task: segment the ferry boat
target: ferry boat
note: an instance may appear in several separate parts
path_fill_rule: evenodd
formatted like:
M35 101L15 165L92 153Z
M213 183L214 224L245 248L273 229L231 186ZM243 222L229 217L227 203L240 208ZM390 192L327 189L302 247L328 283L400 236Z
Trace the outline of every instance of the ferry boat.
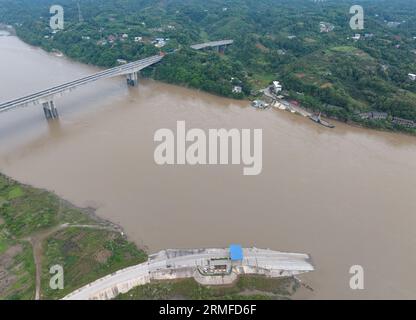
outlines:
M335 128L335 125L333 125L326 121L321 119L321 111L318 115L314 114L309 116L310 119L315 122L329 128Z

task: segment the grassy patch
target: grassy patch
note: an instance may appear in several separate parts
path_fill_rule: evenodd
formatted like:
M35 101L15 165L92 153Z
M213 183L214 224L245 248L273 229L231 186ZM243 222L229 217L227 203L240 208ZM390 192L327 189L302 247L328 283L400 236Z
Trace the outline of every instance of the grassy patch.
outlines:
M12 200L23 196L24 194L23 189L18 186L14 186L8 193L8 200Z
M10 232L17 237L23 237L37 231L51 227L57 224L57 215L59 208L59 199L55 196L44 191L34 190L27 190L24 195L10 200L0 208L0 213L6 223ZM13 194L17 194L17 192L13 192Z
M127 241L117 232L101 229L71 227L59 230L59 225L68 224L112 226L96 218L84 209L79 209L60 199L52 193L20 184L0 174L0 299L33 299L35 295L35 282L36 268L34 262L32 244L26 240L30 237L44 236L42 255L42 275L41 279L42 297L49 299L60 298L66 294L88 283L122 268L143 262L147 257L145 253ZM64 271L65 290L54 291L49 288L49 281L52 276L49 272L49 268L55 264L63 265Z
M262 89L268 86L272 81L276 80L276 76L272 74L254 74L251 80L252 85L257 89Z
M32 249L29 243L14 241L2 232L0 235L0 299L18 300L25 299L33 299L35 291L35 269Z
M182 299L203 300L228 299L232 300L243 299L289 299L292 294L297 290L298 286L294 280L289 278L272 279L259 276L245 276L240 278L233 286L207 287L199 284L193 279L186 279L174 281L157 282L137 287L124 294L117 297L117 299L122 300L151 299Z
M57 221L56 217L59 209L59 199L54 195L45 191L40 190L21 185L5 177L0 175L0 196L3 200L0 209L0 215L4 220L8 230L14 237L19 238L26 236L34 232L56 225Z
M358 51L358 49L352 46L338 46L330 48L330 50L337 52L350 53L352 53Z
M47 299L60 298L80 287L99 278L112 273L120 269L143 262L147 259L146 254L136 248L134 244L128 242L117 233L107 231L78 228L69 228L56 233L44 242L44 261L42 271L42 298ZM54 265L61 265L64 270L64 290L55 291L49 288L49 280L51 276L48 270Z
M5 294L6 299L15 300L25 300L34 299L35 291L35 266L33 258L33 252L31 247L29 243L25 242L21 242L22 250L18 255L14 257L12 266L9 268L9 272L15 277L12 283L6 291Z

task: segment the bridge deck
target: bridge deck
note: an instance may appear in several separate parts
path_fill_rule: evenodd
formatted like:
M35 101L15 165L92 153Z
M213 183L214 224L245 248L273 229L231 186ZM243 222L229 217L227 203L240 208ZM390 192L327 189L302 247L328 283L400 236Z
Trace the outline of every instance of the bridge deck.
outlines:
M76 87L102 79L109 78L134 72L136 72L162 60L164 56L157 56L159 55L133 62L106 70L69 82L56 86L13 100L0 104L0 112L9 110L16 107L26 105L30 103L33 103L44 98L51 97L55 95L75 88Z
M218 41L209 42L198 44L192 45L191 48L197 50L210 47L216 47L220 46L229 45L233 43L235 41L231 40L220 40Z

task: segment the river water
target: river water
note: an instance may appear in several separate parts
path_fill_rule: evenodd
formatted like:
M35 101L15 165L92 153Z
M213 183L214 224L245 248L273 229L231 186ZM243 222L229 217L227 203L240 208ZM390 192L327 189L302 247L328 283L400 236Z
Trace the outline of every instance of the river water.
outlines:
M78 89L56 100L61 120L52 123L45 120L40 105L18 109L0 114L0 171L22 182L53 191L77 205L95 207L98 215L121 225L131 239L151 252L166 248L206 247L227 246L231 243L311 254L317 271L301 277L315 291L301 290L297 297L310 299L325 298L416 298L416 144L416 138L397 134L377 132L339 124L332 130L321 127L302 117L278 110L261 111L248 107L248 103L221 98L197 91L143 79L138 88L128 88L122 77L97 82ZM152 155L157 144L152 140L156 130L162 128L175 129L177 120L185 120L188 128L263 128L263 170L260 176L242 176L242 166L157 166ZM0 102L96 72L96 68L76 63L31 47L12 37L0 37ZM351 290L349 286L351 265L361 265L364 269L365 290Z

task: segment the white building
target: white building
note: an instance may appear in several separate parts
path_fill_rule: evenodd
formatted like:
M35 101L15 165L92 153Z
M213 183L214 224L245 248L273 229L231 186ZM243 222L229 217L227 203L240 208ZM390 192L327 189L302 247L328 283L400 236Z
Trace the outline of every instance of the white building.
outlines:
M155 46L155 47L160 48L164 47L169 39L161 38L156 38L153 42Z
M134 38L134 41L136 42L140 42L144 39L140 36L138 36Z
M232 92L234 93L238 93L236 94L241 93L242 93L242 87L240 86L234 86Z
M273 81L273 84L271 88L274 93L277 94L282 91L282 86L279 81Z
M410 73L409 72L408 76L410 80L415 81L416 79L416 74Z

